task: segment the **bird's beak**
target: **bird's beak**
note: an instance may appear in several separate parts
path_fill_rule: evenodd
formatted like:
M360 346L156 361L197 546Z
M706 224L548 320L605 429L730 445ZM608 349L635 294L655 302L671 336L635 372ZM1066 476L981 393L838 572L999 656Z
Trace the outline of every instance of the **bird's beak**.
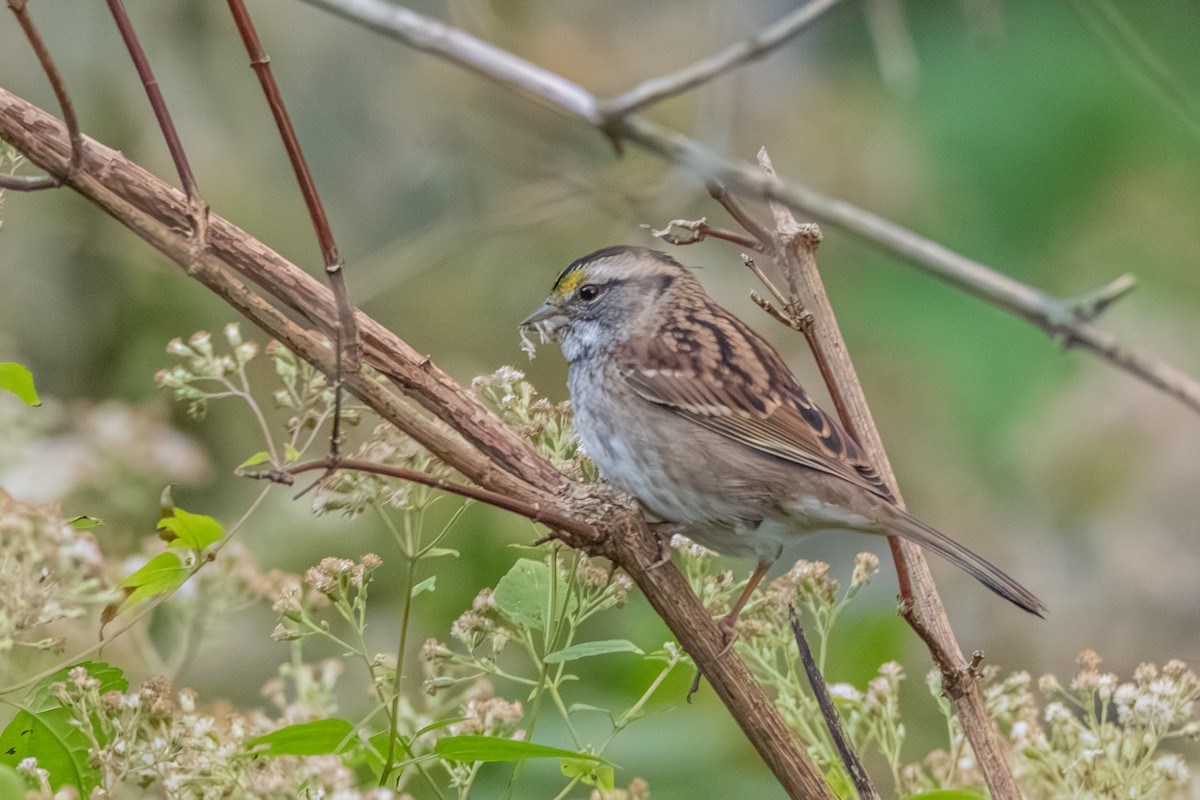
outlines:
M553 324L557 319L565 316L562 310L556 305L548 301L522 321L519 327L523 329L532 327L545 327L555 328L559 326ZM543 323L551 323L550 325L544 326Z

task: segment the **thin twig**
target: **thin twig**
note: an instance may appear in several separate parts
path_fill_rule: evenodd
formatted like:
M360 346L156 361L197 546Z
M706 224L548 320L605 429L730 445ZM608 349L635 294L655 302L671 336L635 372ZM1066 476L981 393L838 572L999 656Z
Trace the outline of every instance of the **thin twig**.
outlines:
M611 118L619 118L644 109L667 98L681 94L697 87L742 65L764 57L809 27L827 11L841 0L811 0L751 37L675 72L648 80L613 99L601 102L602 112Z
M18 23L31 46L51 86L61 109L71 144L71 154L67 170L73 171L78 167L81 156L81 135L75 111L61 75L40 33L28 12L26 0L8 0L8 5L17 19ZM17 191L32 191L59 187L63 181L55 176L0 176L0 187Z
M110 11L137 71L166 143L184 191L189 200L195 202L199 200L195 179L185 152L148 59L137 37L121 0L106 0Z
M280 92L270 67L270 60L264 50L243 0L228 0L229 7L250 59L251 66L258 77L280 134L317 236L324 261L325 271L337 304L338 322L335 332L334 415L330 441L331 458L336 461L340 454L343 369L360 370L359 338L354 308L346 285L344 264L341 260L327 215Z
M253 476L290 484L292 476L315 470L324 470L327 474L340 470L346 470L370 473L412 482L487 504L519 515L546 526L574 533L586 540L595 542L602 538L601 532L592 524L560 513L553 509L474 486L450 482L421 472L379 463L352 459L338 459L327 457L288 466L282 471Z
M0 175L0 189L7 189L22 192L28 192L58 187L62 185L62 181L52 176Z
M835 746L860 798L879 800L879 795L857 753L845 733L835 706L828 692L824 678L813 657L811 649L806 639L801 621L794 606L789 603L788 610L791 625L805 672Z
M724 185L717 181L705 181L705 186L711 197L723 206L733 219L745 229L757 243L756 249L761 252L770 247L771 237L771 232L765 228L729 194Z
M605 133L633 143L708 180L719 180L748 195L780 201L794 210L839 227L899 257L927 273L1027 321L1068 347L1084 349L1200 412L1200 381L1167 362L1132 351L1104 329L1078 320L1078 300L1054 298L870 212L795 183L767 180L756 167L745 161L725 158L674 130L632 114L617 124L597 111L597 99L579 85L464 32L383 0L303 0L456 64L592 126Z
M726 240L750 249L758 250L761 246L752 236L736 231L711 227L704 218L697 220L676 219L668 222L664 228L657 230L647 225L643 225L654 237L676 246L685 246L699 243L711 238ZM675 227L690 231L691 235L685 236L674 233Z

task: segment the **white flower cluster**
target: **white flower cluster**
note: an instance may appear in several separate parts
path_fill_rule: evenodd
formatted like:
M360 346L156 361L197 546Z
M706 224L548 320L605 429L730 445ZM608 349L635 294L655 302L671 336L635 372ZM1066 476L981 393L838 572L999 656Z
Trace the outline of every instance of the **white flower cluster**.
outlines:
M292 723L312 719L314 710L295 705L279 720L262 713L208 712L199 709L191 690L176 691L165 679L153 679L130 691L102 691L101 683L80 666L70 672L67 680L54 686L54 694L75 719L74 727L88 739L89 763L99 770L99 786L90 793L92 798L149 797L209 800L235 795L263 800L290 800L299 796L331 800L390 800L398 796L388 789L359 790L356 773L339 755L247 757L251 740ZM20 768L42 787L29 795L40 800L63 800L64 795L52 792L34 758Z
M101 555L94 538L88 531L78 530L63 519L58 504L33 505L20 502L0 489L0 654L19 646L48 649L58 646L60 639L47 635L46 625L83 616L89 607L108 602L115 596L103 577Z

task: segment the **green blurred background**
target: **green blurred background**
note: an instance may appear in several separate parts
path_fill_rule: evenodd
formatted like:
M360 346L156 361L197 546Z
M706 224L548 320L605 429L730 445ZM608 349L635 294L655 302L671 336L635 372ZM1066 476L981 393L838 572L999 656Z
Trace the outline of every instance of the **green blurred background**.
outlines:
M1052 294L1083 293L1129 270L1141 285L1101 319L1125 343L1200 375L1200 136L1139 82L1065 3L982 0L861 3L849 0L775 55L648 112L726 154L749 159L765 144L781 175L867 208ZM1014 610L944 563L933 566L962 646L1005 668L1070 675L1078 651L1093 647L1123 677L1140 661L1200 660L1200 415L1090 356L1061 349L1033 327L939 283L831 227L819 256L832 300L911 509L990 558L1039 594L1051 611L1044 623ZM293 0L254 2L251 7L335 228L355 301L461 381L509 363L525 370L546 396L565 398L565 365L551 348L531 363L519 352L516 328L569 260L609 243L654 244L643 228L684 216L731 225L694 176L634 150L618 158L601 135L454 67ZM14 439L0 456L0 485L30 501L65 496L68 511L109 519L106 547L134 551L157 517L157 493L169 473L181 505L233 522L257 490L231 473L257 447L248 415L219 405L199 424L153 386L167 340L234 320L231 311L117 224L68 191L6 196L0 232L0 359L25 362L63 413L51 424L0 397L2 418L51 428L35 447ZM320 256L275 130L223 2L129 0L127 7L149 53L206 199L215 210L318 275ZM413 5L606 95L677 68L757 30L793 8L791 2L590 0L463 2ZM658 715L618 737L610 756L624 768L617 782L645 776L656 798L781 795L709 690L684 706L687 674L655 698ZM31 8L66 78L85 132L166 178L174 173L136 75L102 3L43 0ZM829 679L864 682L885 659L905 663L912 758L934 746L939 734L922 680L929 656L894 614L895 583L880 540L813 537L803 555L830 561L845 580L856 550L874 549L886 566L837 630ZM325 556L379 551L384 561L372 631L380 650L391 651L398 591L387 592L390 539L369 520L315 519L281 492L243 537L264 566L300 571ZM474 507L449 544L464 553L421 605L415 640L446 636L449 623L518 556L505 545L535 538L528 522ZM253 708L287 649L268 640L275 617L265 608L219 622L182 680L205 698ZM60 448L90 434L97 403L116 449L133 437L124 408L144 405L179 429L171 469L135 469L126 492L98 492L69 468ZM819 383L803 342L753 308L737 248L715 241L672 253L697 268L709 291L771 338L810 387ZM1200 86L1200 5L1180 0L1118 4L1180 86ZM0 86L54 111L53 97L15 23L0 20ZM627 705L654 674L620 655L593 660L578 702ZM649 651L669 635L640 597L595 629L596 638L629 637ZM532 773L549 797L561 784L552 767ZM351 673L346 706L367 707Z

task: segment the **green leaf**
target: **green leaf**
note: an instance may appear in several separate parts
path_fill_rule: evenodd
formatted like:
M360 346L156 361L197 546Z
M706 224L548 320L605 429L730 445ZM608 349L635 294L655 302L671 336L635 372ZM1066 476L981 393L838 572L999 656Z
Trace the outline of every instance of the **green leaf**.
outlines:
M122 671L103 662L82 662L63 668L38 682L29 704L17 714L0 734L0 764L14 766L27 757L37 758L39 767L48 770L51 787L56 790L66 785L75 786L84 797L99 783L99 773L89 762L90 741L87 735L74 724L71 713L61 706L50 690L53 684L70 680L69 673L79 666L100 682L100 694L110 691L124 691L129 687ZM103 746L106 742L99 731L93 731ZM0 793L0 797L23 796Z
M415 597L424 592L433 592L435 589L436 579L437 575L432 575L413 586L410 596Z
M13 767L5 763L0 763L0 797L11 798L22 798L26 796L26 789L24 780L19 772Z
M200 550L221 539L224 534L224 528L214 519L205 515L190 513L176 506L172 516L165 517L158 522L158 530L166 532L159 535L167 541L169 547L185 547L196 550Z
M938 790L903 796L902 800L985 800L986 795L977 791L969 789L957 789L953 790Z
M240 464L235 471L241 471L267 462L271 459L269 453L265 451L258 451Z
M451 548L433 547L424 553L424 557L431 558L451 556L456 558L460 556L459 551Z
M294 462L299 460L302 454L288 441L285 445L285 460L288 462Z
M606 760L598 756L522 741L494 737L472 735L450 736L437 741L433 753L447 760L463 762L504 762L521 761L532 758L567 758L607 764Z
M77 529L82 530L88 529L102 525L103 521L99 518L88 515L80 515L66 521L68 524Z
M590 761L585 761L575 758L562 758L560 762L560 769L563 775L572 779L578 778L584 784L598 786L605 790L611 790L614 786L615 775L613 767L606 764L600 764Z
M35 406L40 405L40 401L35 390L32 373L25 367L14 362L0 362L0 390L6 390L14 394L28 405Z
M185 581L188 575L188 570L183 564L178 555L170 552L164 552L152 558L149 562L122 581L121 588L127 590L127 595L118 608L118 613L137 603L161 593L175 589Z
M635 653L640 655L644 652L633 643L627 640L615 639L580 643L549 654L545 656L544 662L548 664L565 662L587 657L611 653L624 652Z
M468 718L464 716L453 716L436 721L421 728L412 735L411 740L414 742L427 733L467 720Z
M542 630L546 628L544 618L549 596L549 567L543 562L520 558L497 584L494 594L494 598L498 609L519 626ZM579 602L566 591L566 585L560 582L558 589L558 605L556 616L561 616L569 603L569 612L573 612Z
M76 787L85 797L98 782L98 776L88 763L89 740L83 732L71 724L73 718L67 709L60 707L36 714L21 710L0 734L0 762L12 766L27 758L36 758L39 767L48 770L50 786L56 790L65 785Z
M299 756L332 754L340 752L355 741L353 734L354 727L350 722L339 718L327 718L304 723L290 725L265 735L250 740L246 743L247 749L254 749L266 744L266 749L256 751L256 755L276 756L291 755Z

